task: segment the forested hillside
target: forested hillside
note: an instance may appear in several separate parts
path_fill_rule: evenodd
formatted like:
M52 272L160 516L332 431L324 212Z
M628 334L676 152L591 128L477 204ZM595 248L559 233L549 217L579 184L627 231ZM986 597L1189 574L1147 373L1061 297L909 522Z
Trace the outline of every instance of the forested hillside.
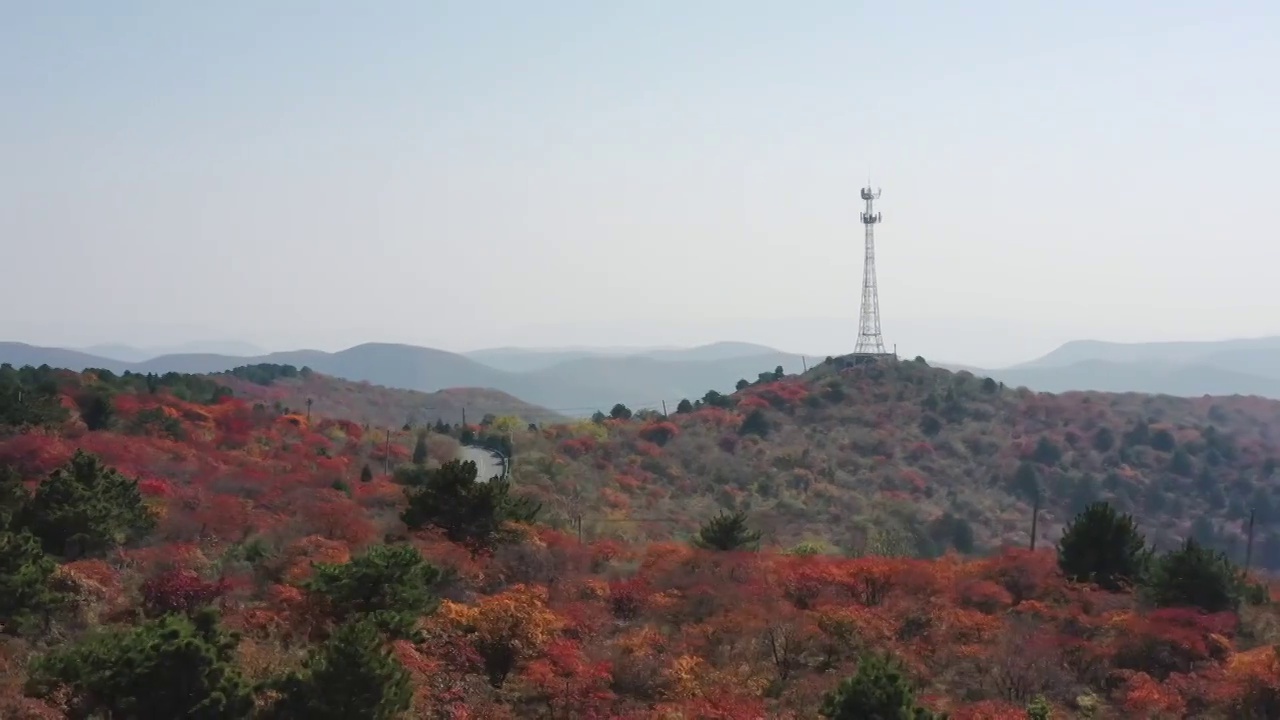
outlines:
M202 376L128 377L44 370L0 370L0 717L24 720L63 718L534 718L727 720L894 717L1011 720L1025 718L1266 718L1280 716L1280 620L1263 577L1246 577L1226 558L1191 541L1152 552L1132 521L1104 503L1090 505L1070 526L1059 547L998 549L1027 516L1018 493L1042 486L1046 508L1065 507L1056 478L1114 468L1120 489L1198 480L1201 465L1226 474L1226 509L1236 484L1266 487L1248 468L1265 466L1270 444L1266 404L1178 405L1159 400L1035 397L910 363L867 369L834 362L804 377L763 381L732 396L710 395L669 418L627 416L538 429L508 416L470 427L378 428L237 398L225 385ZM513 444L517 481L476 478L474 465L452 461L462 440ZM981 525L995 499L1008 497L1009 531ZM1188 473L1160 467L1182 450L1193 465ZM1067 520L1046 509L1041 525L1056 536ZM1139 407L1147 430L1135 431L1127 412ZM962 545L973 553L918 558ZM1006 466L1009 476L981 476L982 468ZM1107 449L1100 429L1122 430ZM1104 485L1099 497L1129 497Z
M235 391L237 396L290 408L306 408L310 399L315 415L378 425L422 425L439 421L457 425L469 419L473 424L488 416L517 415L527 422L542 423L564 421L564 417L547 409L525 402L501 391L482 388L451 388L429 393L345 380L289 365L261 364L241 367L209 377Z

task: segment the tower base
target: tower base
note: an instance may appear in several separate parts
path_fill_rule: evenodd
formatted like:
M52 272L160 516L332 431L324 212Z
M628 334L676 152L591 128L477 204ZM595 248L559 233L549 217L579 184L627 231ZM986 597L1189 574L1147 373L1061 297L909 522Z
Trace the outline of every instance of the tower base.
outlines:
M853 364L858 365L896 360L897 356L893 353L855 353L850 356L852 358Z

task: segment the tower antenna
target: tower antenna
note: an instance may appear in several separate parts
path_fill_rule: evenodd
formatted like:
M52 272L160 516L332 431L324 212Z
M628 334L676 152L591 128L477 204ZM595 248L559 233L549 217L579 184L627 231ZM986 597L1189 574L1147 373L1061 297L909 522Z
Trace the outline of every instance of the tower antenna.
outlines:
M865 245L864 268L858 337L854 352L855 360L873 360L887 355L882 335L879 308L874 245L874 228L882 219L881 214L874 210L874 201L880 198L881 192L878 187L873 191L868 180L868 185L861 190L861 197L865 202L865 209L860 216L865 228Z

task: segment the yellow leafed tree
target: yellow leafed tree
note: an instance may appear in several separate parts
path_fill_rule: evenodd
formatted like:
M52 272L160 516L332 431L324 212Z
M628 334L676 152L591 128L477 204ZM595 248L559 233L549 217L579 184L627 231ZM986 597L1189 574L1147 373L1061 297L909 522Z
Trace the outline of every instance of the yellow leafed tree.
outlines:
M547 594L546 589L517 585L499 594L488 597L473 606L444 601L439 613L470 638L473 646L483 659L490 684L499 689L510 673L520 661L537 655L563 625L562 619L547 607Z

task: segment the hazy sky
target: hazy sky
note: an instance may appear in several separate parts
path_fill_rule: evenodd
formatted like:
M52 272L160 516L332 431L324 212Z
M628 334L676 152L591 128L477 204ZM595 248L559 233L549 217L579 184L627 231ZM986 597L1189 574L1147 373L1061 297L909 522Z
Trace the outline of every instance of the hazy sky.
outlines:
M1030 358L1068 339L1207 339L1280 333L1280 245L1275 238L1280 135L1280 3L1147 0L881 2L599 2L319 2L13 2L0 3L0 338L72 346L112 340L147 345L233 337L276 349L304 346L334 349L372 339L460 350L492 345L687 344L724 339L755 340L813 353L849 352L855 342L862 250L857 193L869 175L884 190L878 252L883 332L904 354L990 366Z

